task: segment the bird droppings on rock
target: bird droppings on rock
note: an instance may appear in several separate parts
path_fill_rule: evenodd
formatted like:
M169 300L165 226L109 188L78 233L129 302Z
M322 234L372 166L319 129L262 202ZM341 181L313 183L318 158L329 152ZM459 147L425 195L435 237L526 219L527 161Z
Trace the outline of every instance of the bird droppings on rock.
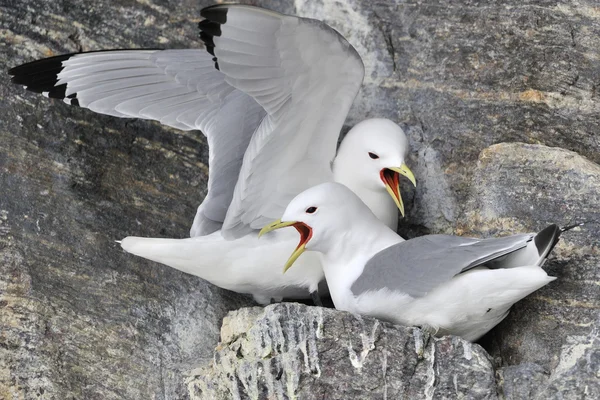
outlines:
M283 303L259 309L233 311L225 318L221 341L211 364L193 372L187 381L191 400L236 398L245 399L268 398L278 399L291 398L307 399L336 398L360 398L368 393L371 398L405 398L418 399L463 396L475 399L496 399L494 373L490 360L481 347L458 338L447 337L439 339L413 334L419 329L396 326L370 318L357 316L344 312L290 303ZM307 361L304 350L307 345L314 348L314 359ZM231 325L245 330L231 334ZM318 329L309 328L321 324L323 332L317 337ZM350 348L355 350L355 358L348 356ZM415 337L424 338L423 342L416 342ZM464 358L470 351L471 361Z
M379 321L375 320L372 327L370 335L367 335L363 332L360 333L361 343L362 346L360 351L357 355L357 353L352 346L351 342L348 343L348 350L349 358L353 367L357 369L359 372L362 370L363 364L370 351L374 349L375 337L377 330L379 326Z

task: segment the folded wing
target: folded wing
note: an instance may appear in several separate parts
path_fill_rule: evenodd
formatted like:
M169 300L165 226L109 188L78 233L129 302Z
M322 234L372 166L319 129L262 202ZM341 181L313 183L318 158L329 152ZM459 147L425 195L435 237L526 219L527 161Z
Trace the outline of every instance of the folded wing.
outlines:
M368 261L362 273L350 288L355 296L370 291L375 291L386 288L390 290L408 294L413 297L422 297L441 284L448 281L458 274L462 273L514 252L527 246L533 239L534 235L528 234L521 234L501 238L477 239L446 235L428 235L402 242L387 248L378 253Z

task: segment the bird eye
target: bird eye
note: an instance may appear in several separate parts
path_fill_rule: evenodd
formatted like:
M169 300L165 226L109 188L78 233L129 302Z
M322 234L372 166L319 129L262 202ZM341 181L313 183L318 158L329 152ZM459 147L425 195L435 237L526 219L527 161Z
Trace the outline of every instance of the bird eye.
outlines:
M368 153L370 158L373 159L377 159L380 157L377 154L370 152Z
M311 214L313 214L317 209L317 207L310 207L306 209L306 213Z

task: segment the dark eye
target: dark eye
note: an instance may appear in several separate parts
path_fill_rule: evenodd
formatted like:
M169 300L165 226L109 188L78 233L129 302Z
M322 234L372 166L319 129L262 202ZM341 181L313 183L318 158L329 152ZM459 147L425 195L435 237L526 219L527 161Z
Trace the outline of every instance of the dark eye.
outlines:
M368 153L370 158L373 159L377 159L380 157L377 154L370 152Z
M306 209L306 213L310 214L314 213L317 209L317 207L310 207Z

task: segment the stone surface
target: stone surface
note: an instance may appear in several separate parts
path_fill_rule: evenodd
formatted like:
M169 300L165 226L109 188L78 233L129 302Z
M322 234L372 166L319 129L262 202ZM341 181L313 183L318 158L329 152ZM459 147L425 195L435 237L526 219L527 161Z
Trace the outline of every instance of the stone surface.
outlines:
M540 387L544 385L548 378L548 372L540 366L536 364L531 364L526 363L516 366L508 366L501 369L498 374L499 381L501 389L501 394L505 399L509 400L530 399L534 398Z
M474 164L483 149L495 143L516 141L562 147L586 156L594 162L600 162L600 136L596 133L600 120L600 103L596 88L600 80L600 11L597 1L494 0L360 1L296 0L294 4L297 14L324 20L348 38L364 60L366 69L365 84L350 114L349 125L365 117L383 116L406 124L412 147L411 165L419 183L413 199L407 195L407 219L400 229L404 234L452 232L456 225L461 203L465 201Z
M180 7L178 3L144 4L127 1L63 2L0 0L0 195L0 399L170 399L187 397L182 374L208 361L218 340L220 321L227 311L253 303L241 296L220 290L194 277L125 254L113 240L132 234L150 236L185 237L208 180L205 163L208 151L200 132L182 133L143 121L128 121L102 116L30 93L8 82L7 69L23 62L60 53L103 48L197 45L196 26L188 17L197 14L197 4Z
M571 151L539 145L512 143L493 145L481 153L470 189L470 195L460 220L459 234L479 236L502 235L519 232L536 231L552 223L562 226L587 221L586 225L564 233L553 254L544 267L550 275L559 278L515 305L508 317L481 341L504 371L507 398L521 398L527 392L539 398L600 398L600 208L600 166Z
M369 318L363 318L344 312L289 303L260 308L242 309L231 313L225 318L221 333L222 340L217 349L212 365L193 372L188 381L191 399L286 399L290 398L309 399L447 399L452 398L497 399L492 363L486 353L480 346L455 337L433 338L423 334L419 329L396 326Z
M600 166L571 151L539 145L512 143L491 146L482 152L474 169L469 196L459 220L458 233L483 237L538 230L553 222L563 226L585 221L589 223L565 233L545 267L557 280L516 304L510 315L481 341L491 357L479 347L451 337L431 340L417 329L400 327L335 311L296 305L283 305L241 310L230 313L223 325L220 343L211 366L196 370L188 380L191 397L195 399L258 398L411 398L502 398L584 399L600 397L600 284L600 247L600 212L596 206L600 200Z
M7 84L8 75L0 73L0 188L0 398L87 399L186 398L183 375L207 361L217 340L219 322L226 311L249 303L245 299L211 287L200 280L121 253L113 240L128 235L184 237L206 186L207 149L202 134L180 132L145 121L115 119L68 106ZM366 62L366 80L344 129L365 117L389 117L405 126L412 148L409 162L419 182L416 190L404 185L407 215L399 230L405 235L447 232L485 236L535 230L553 222L598 221L598 181L600 104L597 89L600 79L600 9L594 0L423 1L248 0L283 12L325 20L350 40ZM547 269L559 279L524 301L482 342L497 361L498 392L512 399L536 394L541 398L598 397L598 244L598 225L590 225L565 235ZM107 0L85 1L0 0L0 71L34 59L69 52L132 47L172 48L201 47L196 28L201 8L214 2L206 0ZM346 328L370 334L368 329L355 322ZM438 382L438 397L454 385ZM589 162L576 154L539 145L563 147L587 157ZM490 146L496 143L519 141L526 144ZM452 352L462 345L449 339ZM406 388L427 384L409 381ZM351 382L338 390L354 390ZM388 381L389 390L402 390ZM366 377L373 386L382 382Z

